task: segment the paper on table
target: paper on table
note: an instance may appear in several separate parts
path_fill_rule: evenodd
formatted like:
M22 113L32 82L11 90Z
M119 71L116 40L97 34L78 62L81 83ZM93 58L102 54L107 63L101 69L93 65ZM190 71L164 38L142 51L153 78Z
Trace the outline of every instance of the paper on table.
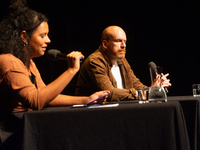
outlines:
M115 107L119 106L119 103L115 103L113 104L106 104L100 105L100 104L86 105L88 106L84 105L72 105L71 108L78 108L82 107L91 108L96 108L109 107Z
M96 108L109 107L115 107L119 106L119 103L114 103L116 104L110 104L98 105L94 106L96 105L91 105L86 108Z

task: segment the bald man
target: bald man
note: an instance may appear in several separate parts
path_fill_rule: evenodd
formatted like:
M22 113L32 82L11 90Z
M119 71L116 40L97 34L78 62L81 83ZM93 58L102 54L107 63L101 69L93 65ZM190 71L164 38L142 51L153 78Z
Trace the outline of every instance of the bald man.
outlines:
M138 96L137 92L137 88L146 88L147 86L141 83L139 79L135 75L125 57L126 51L126 43L127 39L126 34L122 28L118 26L108 26L102 33L102 43L97 50L90 55L84 62L81 67L80 72L78 77L77 86L75 94L78 95L90 95L96 91L105 90L109 90L110 93L107 99L109 101L117 101L126 100L137 99ZM164 83L166 87L170 85L169 81L166 77L169 75L165 75Z

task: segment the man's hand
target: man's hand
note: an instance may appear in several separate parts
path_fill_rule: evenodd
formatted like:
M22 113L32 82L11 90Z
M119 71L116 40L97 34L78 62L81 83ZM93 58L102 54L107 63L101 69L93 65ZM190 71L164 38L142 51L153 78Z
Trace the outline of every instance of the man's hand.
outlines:
M170 82L170 81L171 80L166 78L169 76L169 73L165 74L165 76L162 72L161 74L161 85L164 87L168 88L172 86Z
M170 79L167 79L167 78L169 75L169 73L165 74L165 75L162 73L158 75L157 74L156 79L155 78L151 86L159 87L160 86L168 88L171 86Z

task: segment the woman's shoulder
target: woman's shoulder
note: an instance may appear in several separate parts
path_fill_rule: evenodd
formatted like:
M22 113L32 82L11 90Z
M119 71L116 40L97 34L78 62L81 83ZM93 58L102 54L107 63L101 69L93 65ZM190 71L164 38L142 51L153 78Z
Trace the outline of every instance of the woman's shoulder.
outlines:
M22 61L13 55L11 54L1 54L0 57L0 68L2 72L4 70L5 72L12 69L22 68L22 65L24 68L24 65Z
M0 54L0 61L2 62L3 61L7 61L19 59L13 55L9 53L6 54Z

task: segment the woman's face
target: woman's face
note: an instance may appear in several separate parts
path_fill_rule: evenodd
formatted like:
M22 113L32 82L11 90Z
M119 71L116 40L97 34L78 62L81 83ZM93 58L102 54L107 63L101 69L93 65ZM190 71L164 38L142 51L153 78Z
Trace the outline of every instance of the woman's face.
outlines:
M46 22L42 22L33 32L29 42L29 46L31 47L32 51L32 58L37 57L43 56L46 50L47 45L51 42L48 36L49 30L48 23Z

